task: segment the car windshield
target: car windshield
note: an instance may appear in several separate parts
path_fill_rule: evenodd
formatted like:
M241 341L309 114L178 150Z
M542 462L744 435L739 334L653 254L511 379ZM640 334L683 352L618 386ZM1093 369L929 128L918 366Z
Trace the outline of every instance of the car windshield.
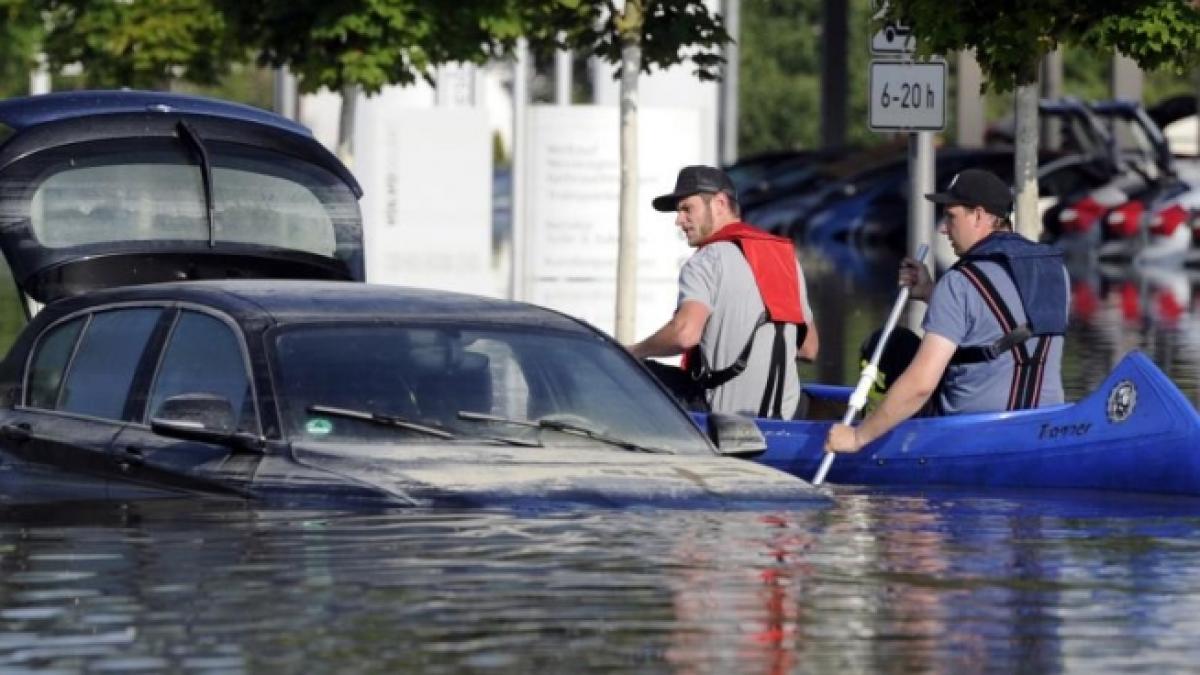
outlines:
M609 343L593 336L509 327L375 324L295 325L280 329L273 341L277 393L289 439L310 442L431 443L490 442L521 446L571 446L711 456L713 450L696 427L634 362Z

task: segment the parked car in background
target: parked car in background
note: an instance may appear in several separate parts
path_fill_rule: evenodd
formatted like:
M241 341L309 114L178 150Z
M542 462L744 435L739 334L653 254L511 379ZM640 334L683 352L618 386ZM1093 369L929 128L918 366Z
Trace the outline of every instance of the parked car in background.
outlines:
M0 101L0 248L11 269L11 286L30 319L0 366L0 501L205 495L299 504L562 506L567 504L743 507L825 501L802 479L731 457L760 453L766 444L751 419L717 416L706 436L646 370L613 340L577 320L531 305L452 294L364 284L359 184L304 128L267 112L208 99L144 92L84 92Z
M1046 239L1055 241L1072 255L1098 256L1107 259L1137 259L1147 262L1179 262L1187 256L1192 244L1197 204L1200 200L1193 186L1181 178L1165 137L1155 121L1136 103L1125 101L1100 101L1086 106L1089 113L1103 123L1107 151L1112 168L1111 177L1101 185L1082 193L1071 195L1045 216Z
M761 205L769 203L788 195L807 190L826 181L828 177L837 173L836 165L848 157L857 157L862 152L853 148L823 148L813 150L766 153L743 159L725 168L737 190L739 203L744 212L751 212Z
M873 169L861 172L829 186L811 198L811 206L796 213L790 232L792 236L814 245L830 243L847 243L863 246L886 246L903 251L907 239L910 185L908 159L902 158ZM1009 183L1012 179L1013 159L1011 151L944 148L937 150L935 158L935 190L945 189L957 173L968 168L982 168L993 172ZM1049 208L1061 194L1095 181L1090 161L1077 155L1055 155L1046 153L1042 156L1038 176L1042 209Z

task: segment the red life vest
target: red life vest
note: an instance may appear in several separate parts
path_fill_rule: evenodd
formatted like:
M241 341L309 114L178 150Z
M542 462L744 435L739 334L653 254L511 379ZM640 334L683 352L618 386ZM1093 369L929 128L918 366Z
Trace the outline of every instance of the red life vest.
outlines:
M805 324L794 248L791 240L768 233L742 222L735 222L722 227L701 243L699 247L722 241L734 242L740 248L750 267L770 321L801 325Z
M706 389L711 389L741 374L747 365L757 329L767 323L773 324L775 331L769 374L758 413L759 417L783 418L782 404L786 374L784 328L785 324L796 324L799 328L798 339L802 340L806 332L805 320L793 245L790 240L767 233L741 222L734 222L723 227L700 244L699 248L716 242L727 241L737 245L747 260L766 310L752 330L746 345L734 363L715 371L703 362L698 344L684 354L682 368Z

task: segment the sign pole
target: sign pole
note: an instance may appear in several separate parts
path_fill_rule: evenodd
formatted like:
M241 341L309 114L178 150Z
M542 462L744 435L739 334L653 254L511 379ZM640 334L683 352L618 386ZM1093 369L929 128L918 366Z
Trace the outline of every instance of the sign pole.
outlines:
M940 56L921 62L914 61L916 43L912 27L893 23L886 23L872 36L870 46L873 59L870 64L868 125L872 130L884 132L908 132L908 166L909 178L907 252L911 258L931 244L934 228L933 206L923 196L936 190L936 167L933 133L945 128L946 63ZM911 309L904 324L915 329L919 320ZM875 2L876 20L886 11L886 2Z
M935 160L933 138L933 131L918 131L909 133L909 169L910 181L907 248L909 257L915 257L918 251L929 250L934 229L934 206L923 195L936 192ZM915 330L919 327L920 317L910 304L905 320L905 325L909 328ZM922 264L929 264L922 259Z

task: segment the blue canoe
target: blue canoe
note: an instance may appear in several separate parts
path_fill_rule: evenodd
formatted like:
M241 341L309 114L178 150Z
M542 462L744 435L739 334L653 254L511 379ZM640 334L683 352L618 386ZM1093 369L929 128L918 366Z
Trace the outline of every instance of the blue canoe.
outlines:
M1200 415L1175 385L1144 353L1130 352L1096 390L1078 402L1042 409L908 420L855 455L838 455L827 478L829 483L867 485L949 486L1118 490L1128 492L1200 495ZM831 421L758 419L758 423L767 440L768 450L755 460L811 481L823 456L823 443ZM805 388L807 396L847 399L851 388L822 386ZM695 416L704 426L704 415Z

